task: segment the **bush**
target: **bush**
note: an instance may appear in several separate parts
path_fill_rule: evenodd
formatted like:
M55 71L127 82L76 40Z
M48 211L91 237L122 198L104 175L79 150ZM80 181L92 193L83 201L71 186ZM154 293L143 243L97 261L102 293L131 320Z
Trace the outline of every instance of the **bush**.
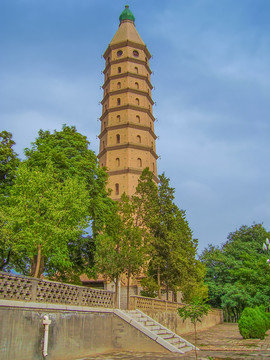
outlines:
M260 307L256 307L260 312L265 322L266 330L266 331L270 329L270 313L266 313L265 311L265 307L262 305L258 306Z
M263 309L258 307L252 308L246 307L243 312L238 323L240 333L244 339L255 338L264 339L266 331L270 328L270 319L264 308Z

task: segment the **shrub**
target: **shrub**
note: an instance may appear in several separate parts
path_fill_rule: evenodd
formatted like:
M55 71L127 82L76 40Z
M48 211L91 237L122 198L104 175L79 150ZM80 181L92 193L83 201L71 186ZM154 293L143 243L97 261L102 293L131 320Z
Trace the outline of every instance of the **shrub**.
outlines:
M240 333L244 339L255 338L264 339L265 334L269 327L267 326L269 319L268 314L267 314L259 308L258 307L254 308L250 308L246 307L243 312L238 323L238 325Z
M266 313L265 311L265 307L263 305L259 305L261 306L254 308L257 309L258 309L258 312L259 310L265 322L266 330L266 332L269 328L270 330L270 313Z

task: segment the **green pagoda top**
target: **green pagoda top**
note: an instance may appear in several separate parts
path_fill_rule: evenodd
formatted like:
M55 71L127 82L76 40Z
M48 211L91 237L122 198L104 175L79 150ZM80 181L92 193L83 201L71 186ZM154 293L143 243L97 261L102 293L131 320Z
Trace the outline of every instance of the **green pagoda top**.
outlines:
M128 5L126 5L125 8L121 14L119 18L120 22L120 23L125 20L130 20L134 22L135 20L135 18Z

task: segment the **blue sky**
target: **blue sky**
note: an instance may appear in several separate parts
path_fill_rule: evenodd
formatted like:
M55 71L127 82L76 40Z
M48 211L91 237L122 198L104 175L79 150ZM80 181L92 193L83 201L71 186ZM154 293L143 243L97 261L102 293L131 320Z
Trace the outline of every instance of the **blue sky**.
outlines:
M153 71L152 82L155 88L152 95L155 102L154 114L158 120L155 129L158 136L157 151L161 158L158 162L158 173L165 171L175 189L177 206L186 210L188 220L201 250L209 243L218 245L226 241L227 235L244 224L261 223L270 231L270 171L269 167L270 149L269 143L270 125L270 2L266 0L132 0L128 2L136 18L136 27L153 57L150 64ZM98 154L98 139L100 125L97 119L101 114L102 91L104 62L101 56L118 28L118 18L127 1L113 0L0 0L0 112L1 130L7 130L13 133L17 151L22 157L23 151L35 138L39 129L60 130L63 124L75 125L79 131L87 136L94 151Z

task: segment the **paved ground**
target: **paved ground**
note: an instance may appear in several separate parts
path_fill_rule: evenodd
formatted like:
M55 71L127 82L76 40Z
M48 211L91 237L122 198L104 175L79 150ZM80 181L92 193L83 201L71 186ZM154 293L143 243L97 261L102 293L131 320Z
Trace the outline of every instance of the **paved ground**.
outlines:
M270 359L270 330L264 340L253 339L243 340L238 330L238 324L223 323L213 327L208 330L202 331L198 333L198 339L197 346L201 349L198 353L198 359L203 360L245 360L263 360ZM158 353L138 353L124 352L118 353L117 352L110 354L103 354L84 358L79 360L143 360L167 360L182 360L195 359L195 353L191 352L186 355L182 355ZM193 334L183 336L185 339L193 343L194 338Z

